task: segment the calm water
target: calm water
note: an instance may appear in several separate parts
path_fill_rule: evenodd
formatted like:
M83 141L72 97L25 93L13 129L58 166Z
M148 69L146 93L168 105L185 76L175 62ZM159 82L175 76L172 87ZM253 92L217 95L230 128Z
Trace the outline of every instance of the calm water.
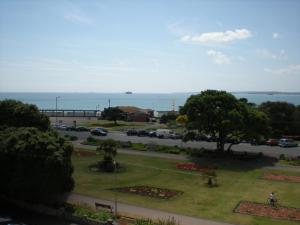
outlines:
M111 93L107 94L103 93L6 93L2 92L0 95L0 100L7 99L15 99L27 103L35 104L41 109L55 109L56 100L56 96L61 96L58 100L58 109L102 109L108 106L109 99L111 106L135 106L143 108L148 108L156 110L172 110L174 102L175 104L175 109L184 104L186 100L192 93L153 94L137 94ZM294 94L274 94L272 95L266 94L233 93L238 98L247 98L249 102L252 102L258 104L265 101L284 101L299 105L300 105L300 95Z

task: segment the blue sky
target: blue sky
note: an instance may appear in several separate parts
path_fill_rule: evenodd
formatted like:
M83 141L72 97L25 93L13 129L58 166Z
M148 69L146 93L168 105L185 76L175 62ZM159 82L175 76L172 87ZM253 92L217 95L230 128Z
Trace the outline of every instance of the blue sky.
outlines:
M123 92L128 90L144 93L192 92L208 89L220 89L230 91L300 91L300 1L294 0L252 1L224 0L215 1L185 0L180 1L172 0L160 0L144 1L140 0L98 1L89 0L81 1L48 0L0 0L0 91L57 92Z

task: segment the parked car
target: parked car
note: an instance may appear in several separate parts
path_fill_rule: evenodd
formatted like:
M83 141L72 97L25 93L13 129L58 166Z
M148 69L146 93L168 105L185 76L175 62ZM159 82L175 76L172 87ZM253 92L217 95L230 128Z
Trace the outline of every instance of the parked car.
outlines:
M107 136L107 132L104 130L100 128L96 128L94 129L93 129L90 131L92 135L103 136Z
M278 144L278 139L269 139L266 141L266 145L273 146L277 146Z
M157 137L156 131L150 131L148 135L150 137Z
M156 132L157 137L160 138L170 138L171 134L173 134L173 131L168 129L157 129Z
M299 144L292 139L284 138L282 138L281 140L280 138L278 145L281 147L297 147L298 145Z
M137 134L139 137L144 136L148 136L149 134L150 133L146 130L139 130Z
M127 136L133 136L138 134L138 131L134 129L131 129L126 132Z
M262 145L266 144L266 140L262 139L254 139L250 141L250 144L253 145Z
M182 139L183 137L183 135L178 133L172 133L171 135L170 133L170 138L173 139Z
M90 129L86 127L80 126L75 129L78 131L90 131Z
M67 126L65 130L70 131L76 131L77 130L75 126Z

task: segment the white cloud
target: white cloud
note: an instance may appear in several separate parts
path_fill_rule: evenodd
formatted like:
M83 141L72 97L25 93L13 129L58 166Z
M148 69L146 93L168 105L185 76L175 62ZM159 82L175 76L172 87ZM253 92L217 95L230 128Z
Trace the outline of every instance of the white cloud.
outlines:
M79 13L74 13L74 12L72 13L66 13L64 16L64 18L72 22L77 22L91 24L92 22L91 18L88 17L84 15Z
M204 43L226 43L231 42L237 40L241 40L249 38L252 36L250 31L246 29L237 29L233 31L229 30L224 32L212 32L199 34L191 36L192 35L186 35L181 38L182 41L185 42Z
M283 60L287 58L286 54L284 49L280 50L278 53L274 53L266 49L256 49L256 53L258 57L265 59L266 59Z
M280 74L299 74L300 76L300 64L295 64L297 65L289 65L286 67L277 69L273 69L265 68L264 71L269 73Z
M276 33L276 32L272 34L273 39L277 39L279 37L279 33Z
M208 49L207 54L214 62L215 63L220 65L223 64L230 64L231 62L229 58L221 52L219 51L211 50L209 50Z

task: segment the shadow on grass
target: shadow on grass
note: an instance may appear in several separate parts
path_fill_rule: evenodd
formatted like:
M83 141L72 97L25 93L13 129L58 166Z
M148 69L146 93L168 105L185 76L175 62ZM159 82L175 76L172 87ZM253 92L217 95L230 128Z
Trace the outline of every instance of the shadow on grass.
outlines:
M276 162L278 162L278 159L274 157L268 156L263 155L259 153L239 152L232 151L228 152L220 152L212 150L203 152L202 157L192 157L194 156L189 157L189 160L202 166L215 166L220 169L226 170L237 171L246 171L253 170L265 167L275 166Z

